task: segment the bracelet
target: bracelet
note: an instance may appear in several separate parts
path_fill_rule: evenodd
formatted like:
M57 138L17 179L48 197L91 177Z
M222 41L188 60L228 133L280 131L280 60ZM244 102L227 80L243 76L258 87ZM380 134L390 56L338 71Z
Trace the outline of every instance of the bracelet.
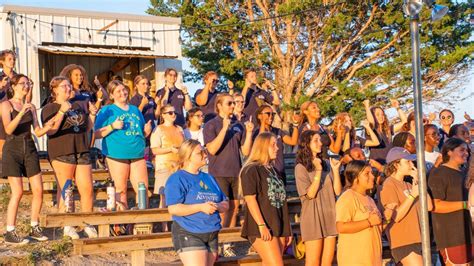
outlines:
M467 211L468 207L467 201L463 201L463 209L466 209Z
M115 130L112 124L109 125L109 126L113 132Z
M408 194L408 197L414 200L416 199L412 194Z
M187 96L190 95L188 94L190 93L186 93L182 95Z
M392 219L388 219L384 221L385 226L386 225L390 224L391 220Z
M57 112L60 113L62 115L64 115L66 113L60 110Z
M95 117L96 115L97 114L89 113L89 115Z
M21 117L26 113L22 111L21 111L17 114Z
M265 222L264 224L258 224L258 227L266 227L266 226Z

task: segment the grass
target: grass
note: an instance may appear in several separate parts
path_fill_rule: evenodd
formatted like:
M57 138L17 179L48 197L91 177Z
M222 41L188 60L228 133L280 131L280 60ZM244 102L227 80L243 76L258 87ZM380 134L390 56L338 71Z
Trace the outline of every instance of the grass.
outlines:
M11 191L10 187L5 185L0 188L0 211L6 210L9 202Z

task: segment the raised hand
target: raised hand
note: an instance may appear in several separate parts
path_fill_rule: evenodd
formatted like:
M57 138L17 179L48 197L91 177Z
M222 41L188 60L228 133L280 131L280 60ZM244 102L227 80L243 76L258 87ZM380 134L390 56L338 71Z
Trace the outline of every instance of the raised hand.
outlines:
M322 162L320 158L316 157L312 160L312 162L315 168L315 170L320 171L322 171Z
M152 126L151 124L152 120L150 120L145 124L144 128L144 132L151 132L152 130Z
M223 128L227 130L229 127L231 123L231 119L228 117L224 117L223 120Z
M62 103L59 110L62 112L66 112L71 109L72 106L70 102L68 101L66 101Z
M112 124L113 129L121 130L123 128L124 124L124 122L119 118L117 118Z
M337 170L338 171L341 165L341 161L333 158L330 158L330 165L333 170Z
M393 108L399 108L400 106L399 101L395 99L390 99L391 104Z
M464 118L468 121L471 122L472 120L472 119L469 114L468 115L466 111L464 114Z
M227 85L230 91L231 90L234 88L234 84L231 80L227 80Z
M97 107L93 104L90 102L88 102L88 106L89 112L91 115L96 115L98 111Z
M364 108L365 107L367 108L370 107L370 101L367 99L363 101Z
M254 125L252 121L252 116L250 116L249 121L245 122L245 124L246 132L251 134L252 133L254 129Z

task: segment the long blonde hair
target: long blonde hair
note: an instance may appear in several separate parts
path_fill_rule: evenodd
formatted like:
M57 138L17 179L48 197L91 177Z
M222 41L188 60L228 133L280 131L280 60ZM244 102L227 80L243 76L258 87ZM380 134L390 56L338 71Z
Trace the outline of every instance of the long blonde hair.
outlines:
M256 138L254 142L250 153L239 174L239 198L243 195L242 191L241 176L246 172L247 168L253 165L265 165L271 162L269 152L270 142L272 138L277 138L274 134L270 132L264 132L259 134Z

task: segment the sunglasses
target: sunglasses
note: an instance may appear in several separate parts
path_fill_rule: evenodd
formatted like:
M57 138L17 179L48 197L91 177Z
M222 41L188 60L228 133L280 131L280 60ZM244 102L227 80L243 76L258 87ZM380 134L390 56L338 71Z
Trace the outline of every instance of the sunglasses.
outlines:
M218 81L219 80L215 79L211 81L214 83L217 83Z
M274 112L263 112L262 114L270 116L274 116L277 114Z
M169 111L167 112L163 112L163 114L174 115L177 113L174 111Z
M226 103L227 106L231 106L236 104L235 103L234 101L230 101Z
M441 119L445 120L446 119L450 119L453 117L450 115L446 116L441 116Z

